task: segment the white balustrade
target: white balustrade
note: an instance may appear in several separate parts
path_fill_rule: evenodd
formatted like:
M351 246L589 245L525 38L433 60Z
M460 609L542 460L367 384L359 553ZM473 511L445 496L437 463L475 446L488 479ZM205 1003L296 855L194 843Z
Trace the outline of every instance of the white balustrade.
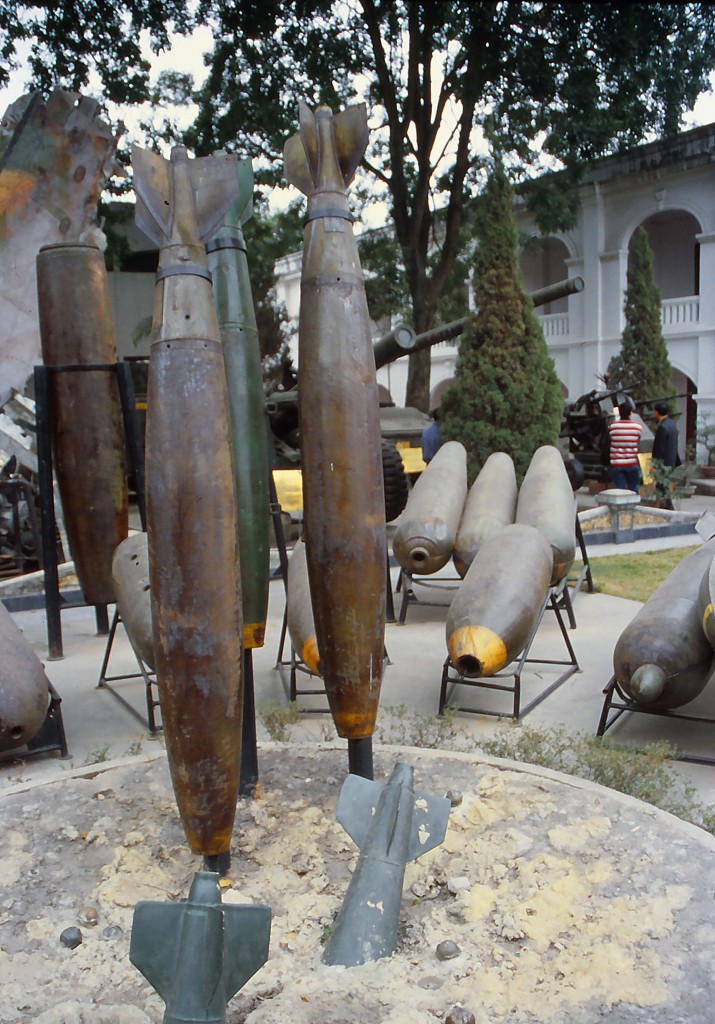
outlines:
M699 296L687 296L662 301L662 324L664 328L690 324L697 324L699 320Z

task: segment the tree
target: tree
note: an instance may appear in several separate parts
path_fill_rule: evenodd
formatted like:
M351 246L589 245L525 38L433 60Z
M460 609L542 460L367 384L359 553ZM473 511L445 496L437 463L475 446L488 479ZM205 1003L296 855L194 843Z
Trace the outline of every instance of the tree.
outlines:
M518 478L523 477L534 451L542 445L557 443L563 405L561 387L530 299L524 290L518 259L518 232L514 216L513 195L502 164L498 159L478 209L478 244L474 266L474 284L478 311L475 319L462 337L453 384L443 394L440 406L442 438L461 441L467 449L470 481L493 451L505 451L513 457Z
M653 256L645 229L639 226L630 242L624 311L626 324L623 334L620 353L610 360L607 371L608 387L630 387L635 401L674 398L671 367L661 325L661 292L655 282L653 272Z
M199 115L186 140L201 156L219 147L235 149L260 161L267 178L280 179L282 145L297 126L297 98L338 107L364 97L376 123L365 165L388 202L417 332L431 327L443 296L452 288L455 263L460 252L465 205L483 183L484 160L477 143L489 121L499 126L499 141L507 163L517 178L544 169L544 157L558 160L566 171L566 184L576 184L589 161L651 135L676 133L682 113L707 86L708 73L715 63L715 7L708 4L481 2L471 0L248 0L199 0L195 21L211 26L214 37L207 80L198 95ZM69 2L22 9L22 17L8 0L0 0L9 27L0 36L0 51L12 55L12 38L35 38L34 75L42 85L54 79L81 88L93 66L112 98L122 84L117 69L127 64L127 88L140 93L146 69L138 62L134 41L145 26L160 47L162 20L186 27L188 0L159 5L152 0L131 0L108 9L95 0L82 5L82 25ZM429 353L411 356L407 402L426 410L429 392ZM548 201L544 183L530 195L551 218L546 228L563 227L574 212L574 196L564 203L564 178L559 180L560 202Z

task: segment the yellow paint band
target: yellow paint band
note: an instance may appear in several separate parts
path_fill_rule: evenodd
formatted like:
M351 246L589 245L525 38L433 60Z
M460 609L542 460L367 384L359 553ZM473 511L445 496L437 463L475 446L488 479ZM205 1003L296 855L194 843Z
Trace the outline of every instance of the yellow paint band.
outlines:
M258 623L244 624L244 648L256 648L264 646L265 630L265 622Z
M320 676L320 660L316 636L311 636L305 642L300 653L301 659L310 671L314 674Z
M450 660L455 667L461 658L466 657L478 660L482 667L481 674L485 676L492 675L500 670L508 661L508 657L506 647L502 639L490 629L480 626L462 626L450 635L447 642Z

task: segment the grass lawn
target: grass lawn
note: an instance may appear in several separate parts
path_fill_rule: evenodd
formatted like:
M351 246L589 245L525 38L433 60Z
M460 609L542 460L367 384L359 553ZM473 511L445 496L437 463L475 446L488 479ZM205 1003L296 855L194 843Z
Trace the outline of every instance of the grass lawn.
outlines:
M598 592L639 601L645 602L681 560L695 550L696 546L601 557L590 558L591 571L595 589ZM580 560L574 564L574 570L580 571L582 564Z

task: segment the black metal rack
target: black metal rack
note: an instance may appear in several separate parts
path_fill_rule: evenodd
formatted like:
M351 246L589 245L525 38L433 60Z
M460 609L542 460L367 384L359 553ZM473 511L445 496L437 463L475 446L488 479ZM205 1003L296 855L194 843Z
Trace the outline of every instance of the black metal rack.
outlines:
M715 718L682 713L671 710L654 709L645 707L632 700L623 690L613 675L604 689L604 703L596 734L600 738L626 713L642 714L670 720L710 725L715 725ZM715 759L685 752L677 755L676 760L712 766L715 765Z
M120 612L116 608L109 631L104 655L97 684L97 689L105 689L154 735L163 727L157 723L155 711L160 705L156 688L156 675L142 659L134 647L129 636L125 631L140 672L114 675L107 675L111 655L118 625L122 622ZM109 684L121 681L130 680L139 678L144 680L146 707L146 718L114 687Z

